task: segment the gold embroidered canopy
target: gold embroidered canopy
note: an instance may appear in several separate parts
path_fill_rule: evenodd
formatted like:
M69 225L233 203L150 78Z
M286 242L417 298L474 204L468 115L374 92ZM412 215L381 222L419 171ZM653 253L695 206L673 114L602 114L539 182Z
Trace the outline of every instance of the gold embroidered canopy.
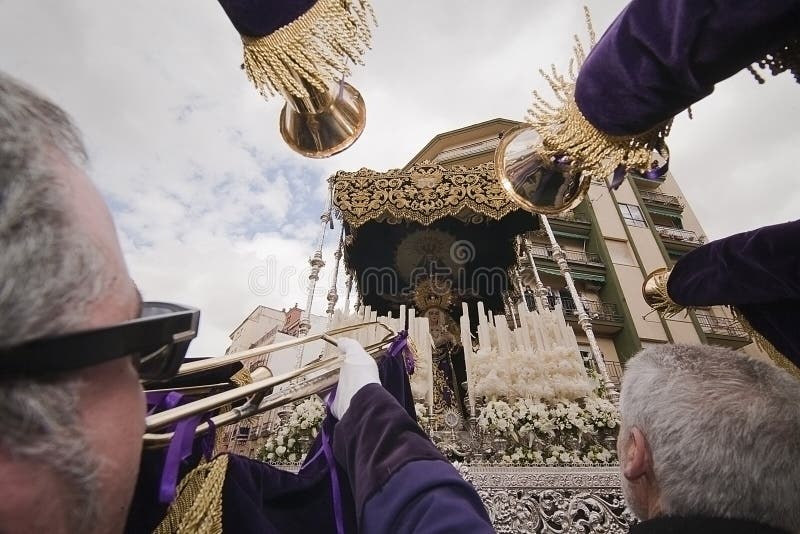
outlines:
M448 168L425 162L406 169L395 169L384 172L363 168L354 172L339 171L330 178L334 205L345 222L353 229L371 220L381 219L386 217L429 225L434 221L449 216L462 216L466 210L497 220L519 209L509 200L501 185L495 177L493 162L471 167L456 166Z

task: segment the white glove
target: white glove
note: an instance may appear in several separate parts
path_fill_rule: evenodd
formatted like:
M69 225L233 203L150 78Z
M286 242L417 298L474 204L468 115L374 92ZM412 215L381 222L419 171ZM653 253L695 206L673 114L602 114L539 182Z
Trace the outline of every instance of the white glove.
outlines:
M330 408L331 412L337 419L341 420L350 405L352 397L363 387L368 384L380 384L378 369L374 360L356 340L341 337L338 341L338 348L346 355L340 371L339 380L334 401Z

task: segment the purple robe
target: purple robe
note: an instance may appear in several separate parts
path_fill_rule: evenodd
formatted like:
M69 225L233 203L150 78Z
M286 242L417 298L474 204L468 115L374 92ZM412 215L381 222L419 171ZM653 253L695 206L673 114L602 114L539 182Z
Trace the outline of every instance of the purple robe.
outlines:
M431 442L415 421L412 395L402 356L382 359L379 368L383 387L372 383L356 393L342 422L328 415L323 424L332 441L341 498L341 516L345 532L404 532L427 533L463 531L473 533L494 532L483 504L472 486L464 480ZM324 454L316 454L321 446L321 433L307 456L316 457L297 474L282 471L262 462L230 454L223 490L223 531L237 534L336 533L336 526L332 497L330 472ZM153 501L152 491L138 491L135 509L146 516L130 518L127 532L151 532L163 511ZM157 472L158 461L143 466L142 474Z
M615 135L633 135L645 132L674 116L712 92L716 83L725 79L758 60L798 33L800 25L800 1L796 0L633 0L614 21L589 54L578 75L575 92L576 103L589 122L601 131Z
M738 308L752 326L768 340L779 351L800 368L800 330L796 327L800 316L800 219L734 235L708 243L684 255L673 268L668 279L668 294L673 301L684 306L732 305Z

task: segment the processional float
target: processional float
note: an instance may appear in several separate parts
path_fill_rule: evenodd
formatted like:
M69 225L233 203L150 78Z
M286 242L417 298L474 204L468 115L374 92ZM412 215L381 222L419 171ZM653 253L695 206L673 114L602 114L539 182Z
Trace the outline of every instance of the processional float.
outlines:
M546 217L574 208L584 198L591 179L610 180L610 187L618 187L629 173L658 178L668 171L669 153L665 142L674 116L711 92L715 83L746 67L754 63L776 74L790 69L797 78L796 30L777 14L786 4L778 1L749 25L763 36L748 47L733 46L742 40L742 31L725 12L717 14L684 38L693 43L707 29L729 36L718 45L705 43L704 59L661 55L660 41L645 43L640 36L667 33L683 21L653 13L647 2L633 1L597 44L590 26L591 49L587 52L577 38L568 75L541 72L558 99L553 105L537 94L526 124L505 132L492 161L475 168L446 168L424 163L385 173L363 169L354 173L338 173L331 178L332 210L341 218L343 229L336 265L342 257L348 272L347 303L355 279L358 312L336 311L336 284L329 293L331 331L200 363L185 364L179 378L253 356L320 339L335 346L335 335L373 328L362 340L376 354L387 347L398 331L407 331L419 361L415 395L428 403L428 418L438 415L453 435L481 417L475 412L476 392L503 382L482 359L488 353L511 355L549 350L545 333L568 347L575 343L557 319L515 305L509 294L514 292L517 252L526 249L524 234L541 226L559 251ZM349 62L358 63L369 43L372 11L367 1L307 0L279 5L219 0L242 37L246 75L265 96L279 94L286 100L280 123L281 135L294 150L308 157L327 157L347 148L358 138L365 124L365 104L356 90L344 82ZM147 445L164 446L176 433L163 428L188 417L234 405L232 409L212 416L192 430L195 435L327 389L335 383L339 358L328 351L316 362L276 378L265 368L237 372L234 380L185 387L187 392L215 393L197 401L148 417ZM692 300L691 293L705 277L692 277L692 269L714 264L716 250L701 247L678 262L668 279L666 270L651 274L643 285L643 296L659 313L677 313L683 305L733 304L786 369L796 373L800 353L792 336L782 336L773 308L729 299L730 292ZM511 504L502 496L519 489L498 486L487 505L498 519L522 507L538 514L536 532L556 531L542 501L533 496ZM608 531L623 531L627 524L613 482L609 482L605 499L595 496L580 509L603 516ZM600 371L601 386L614 393L587 320L582 322ZM479 486L498 474L479 467L464 475ZM568 489L582 486L581 476L555 472ZM562 253L557 263L569 283L569 268ZM624 60L649 49L648 62ZM703 72L692 87L681 74ZM780 237L797 230L792 224L776 231ZM168 384L148 384L152 392L170 388ZM453 441L450 452L457 457L465 452ZM436 395L447 408L435 414ZM475 273L482 268L490 274L476 282ZM573 498L569 489L559 497L567 503ZM476 241L489 245L480 249L467 246ZM748 235L730 244L751 242ZM585 316L576 294L575 307ZM733 283L740 279L726 271Z

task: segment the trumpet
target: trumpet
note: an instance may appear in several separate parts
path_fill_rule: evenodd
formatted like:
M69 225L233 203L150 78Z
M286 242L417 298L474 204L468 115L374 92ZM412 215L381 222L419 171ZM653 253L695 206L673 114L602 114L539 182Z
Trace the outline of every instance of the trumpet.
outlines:
M187 417L208 412L242 401L241 405L210 418L210 422L205 422L197 426L194 436L200 436L212 428L233 424L253 416L316 394L324 394L336 384L343 357L339 355L312 362L298 369L276 376L266 367L260 366L251 372L252 383L217 393L146 417L146 431L143 437L144 447L157 448L168 445L174 435L172 431L165 432L157 430ZM181 367L177 376L184 376L227 365L234 362L319 340L338 346L334 336L370 326L379 326L387 331L382 339L364 348L376 359L382 355L382 351L398 334L379 320L336 329L322 333L256 348L224 356L186 364ZM177 389L194 393L205 393L226 383ZM275 387L299 378L304 380L285 391L274 393ZM151 389L147 392L166 391L163 389Z
M543 153L542 140L541 136L532 126L522 125L505 132L495 152L495 172L508 197L522 208L537 214L554 215L575 208L585 197L591 182L590 177L583 175L568 159L548 156Z
M304 156L314 158L326 158L345 150L357 140L363 131L366 123L366 109L363 98L357 90L349 84L342 81L325 92L319 90L304 79L296 77L297 83L303 86L308 93L308 97L298 97L286 92L282 93L287 102L282 109L280 117L280 132L285 142L294 150Z

